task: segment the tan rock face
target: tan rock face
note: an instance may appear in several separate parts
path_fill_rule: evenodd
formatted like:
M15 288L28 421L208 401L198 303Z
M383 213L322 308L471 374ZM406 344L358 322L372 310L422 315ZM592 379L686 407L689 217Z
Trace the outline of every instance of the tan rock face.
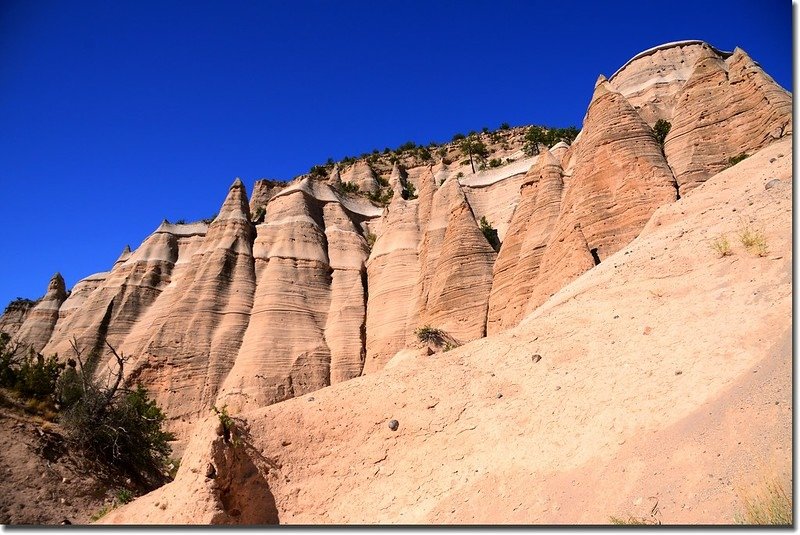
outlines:
M411 338L415 327L410 321L415 285L419 271L418 248L421 236L417 215L418 202L404 200L396 195L382 217L383 232L377 239L367 262L367 276L369 295L366 318L366 358L364 373L380 370L391 356L406 346L406 341Z
M371 193L377 192L380 187L377 180L377 176L375 172L365 160L359 160L341 173L341 181L354 183L359 186L360 191Z
M250 507L235 506L249 521L288 524L572 523L607 524L610 516L654 518L666 524L729 524L741 506L741 488L792 472L792 190L791 139L781 139L737 166L722 172L679 202L659 207L647 227L627 247L563 288L515 328L433 357L404 352L396 366L316 392L313 401L304 397L241 414L249 432L240 447L221 443L211 419L198 424L175 481L109 513L100 522L109 524L142 523L240 522L232 501L250 497ZM709 245L715 235L737 233L742 216L762 227L773 252L769 257L754 256L736 242L733 256L719 258ZM216 479L203 477L210 462L219 475ZM763 185L777 177L782 185L767 191ZM241 494L225 498L224 489L241 489Z
M751 152L791 133L791 97L739 49L731 56L700 42L683 42L641 53L608 80L599 78L581 132L571 146L561 143L533 158L521 152L523 129L509 130L495 148L504 165L472 174L453 145L435 151L436 165L405 152L393 166L383 159L359 160L321 181L303 176L287 184L258 180L249 203L240 180L232 184L218 217L210 224L171 225L165 222L134 251L126 249L110 270L81 280L68 297L57 282L34 310L11 310L0 319L0 328L15 332L47 354L71 355L69 341L75 336L84 357L102 374L110 362L104 344L106 340L132 358L126 367L128 381L145 384L172 419L173 428L185 439L192 422L215 406L229 405L233 412L260 407L382 369L391 358L398 368L418 349L414 330L426 325L444 330L455 340L464 342L516 326L567 284L633 241L657 209L689 192L740 152ZM377 206L362 195L379 189L378 172L387 177L396 194L388 207ZM496 254L476 223L485 216L504 244ZM663 152L650 127L660 117L673 122ZM363 194L341 194L336 186L341 180L357 184ZM415 186L418 199L402 200L401 192ZM253 225L252 214L263 209L263 223Z
M257 283L249 324L236 362L225 380L220 397L220 404L228 404L235 408L261 406L308 392L360 375L364 359L364 333L366 293L364 280L367 245L353 219L359 219L336 202L323 203L301 190L278 195L269 205L266 222L258 227L254 249Z
M750 154L792 131L792 96L772 80L744 51L738 49L726 60L710 54L697 62L691 76L678 95L671 130L665 142L665 152L674 172L683 195L729 165L730 158L743 153Z
M46 345L52 333L58 319L59 309L67 298L67 294L64 280L60 273L56 273L51 279L44 297L30 310L16 335L16 339L23 340L32 347L35 351L40 352Z
M613 87L624 96L639 113L646 122L652 126L659 119L671 120L674 114L678 94L689 79L698 61L711 55L722 58L729 56L730 52L720 51L701 41L682 41L650 49L638 54L611 76L610 81Z
M461 343L484 336L489 291L491 287L492 269L496 254L476 223L475 217L457 180L449 179L434 193L430 219L420 249L420 268L419 283L415 292L419 297L416 306L414 327L430 326L442 330Z
M517 324L523 316L532 287L537 281L542 255L550 239L559 216L564 185L561 166L550 151L544 151L525 176L521 190L521 200L514 213L507 235L494 266L493 284L489 301L488 330L490 335Z
M17 333L24 322L27 316L36 303L27 301L16 301L9 304L0 318L0 331L13 337Z
M250 213L254 215L257 213L260 208L266 207L266 206L270 199L287 186L287 183L279 181L264 179L255 181L253 191L251 195L249 205Z

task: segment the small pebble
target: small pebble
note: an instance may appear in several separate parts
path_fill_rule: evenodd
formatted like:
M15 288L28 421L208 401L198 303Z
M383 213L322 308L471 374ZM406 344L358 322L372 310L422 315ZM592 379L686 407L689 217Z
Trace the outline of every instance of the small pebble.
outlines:
M561 388L561 386L557 386L556 385L555 390L560 390Z
M503 394L502 393L498 393L496 396L498 399L503 397ZM777 402L776 403L777 405Z
M308 400L310 402L315 400L316 399L312 396L313 397L309 397Z
M388 422L388 426L392 431L396 431L399 427L399 423L397 420L393 419Z
M680 370L679 370L675 371L675 373L676 377L677 375L681 375L682 373L682 371Z
M541 355L537 354L532 355L532 359L533 363L536 363L540 361L541 359Z

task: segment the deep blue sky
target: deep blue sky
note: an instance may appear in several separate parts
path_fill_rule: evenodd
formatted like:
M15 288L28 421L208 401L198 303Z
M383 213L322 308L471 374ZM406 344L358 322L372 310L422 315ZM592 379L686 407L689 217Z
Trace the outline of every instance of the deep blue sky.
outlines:
M239 175L250 190L256 178L290 179L329 157L338 158L404 142L448 141L454 132L498 126L501 122L580 126L598 73L609 75L638 51L669 41L700 38L728 51L740 45L782 85L791 90L791 4L784 0L705 2L643 0L583 3L548 1L377 2L155 1L108 2L3 0L0 4L0 181L3 201L0 213L0 311L11 298L41 296L52 273L60 270L70 287L84 276L108 269L126 244L136 247L164 219L198 219L216 213L232 180Z

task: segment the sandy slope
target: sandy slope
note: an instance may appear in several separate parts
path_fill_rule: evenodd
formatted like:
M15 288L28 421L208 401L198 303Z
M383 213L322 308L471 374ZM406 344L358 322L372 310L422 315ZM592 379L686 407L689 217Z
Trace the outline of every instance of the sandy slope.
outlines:
M710 180L676 203L659 209L638 239L557 293L515 329L442 354L408 357L385 370L243 415L251 435L236 453L222 455L227 447L215 436L213 417L198 425L176 481L106 516L104 523L258 522L319 523L607 523L610 516L652 516L664 523L730 523L739 507L738 492L772 471L787 481L791 470L791 138L784 138ZM746 224L764 230L770 252L762 258L744 250L736 234ZM727 232L734 254L721 259L711 248L712 239ZM275 507L269 516L245 505L257 496L269 496L268 507ZM216 480L205 477L209 462L217 468ZM393 417L401 424L393 433L386 424ZM763 186L774 177L781 181L768 190Z

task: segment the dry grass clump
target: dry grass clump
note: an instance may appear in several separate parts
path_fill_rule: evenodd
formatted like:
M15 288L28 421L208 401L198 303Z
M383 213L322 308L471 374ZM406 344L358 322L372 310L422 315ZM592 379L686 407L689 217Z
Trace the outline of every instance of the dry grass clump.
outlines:
M660 525L660 522L656 519L638 518L630 515L627 519L611 516L609 519L611 524L614 525L637 526L642 525Z
M723 257L728 256L733 254L729 241L726 235L723 234L718 236L712 241L711 246L713 250L717 252L720 258Z
M746 496L742 498L744 505L744 511L736 515L735 520L736 524L755 525L792 525L793 521L792 507L793 503L792 498L785 490L782 484L773 479L767 482L759 493L754 496Z
M747 250L761 257L765 256L769 253L765 235L763 231L747 225L741 229L739 234L740 240Z

